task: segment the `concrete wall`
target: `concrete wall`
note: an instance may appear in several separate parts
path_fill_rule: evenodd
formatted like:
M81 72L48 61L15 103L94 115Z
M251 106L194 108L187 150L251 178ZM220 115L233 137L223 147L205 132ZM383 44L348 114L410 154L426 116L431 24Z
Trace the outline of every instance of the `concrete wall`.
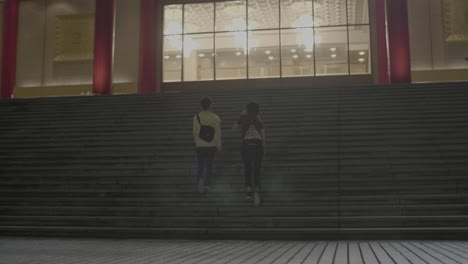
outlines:
M94 14L94 0L82 0L78 1L68 0L22 0L20 4L17 64L17 87L33 87L50 86L91 84L93 76L93 60L73 61L54 61L55 53L55 39L56 25L55 20L57 16L65 15Z
M408 1L411 55L412 71L427 70L441 70L464 69L468 69L468 62L465 61L465 57L468 57L468 42L446 42L444 39L444 30L443 26L444 20L443 15L442 0L413 0Z
M138 83L139 73L139 61L140 39L140 1L118 0L116 2L116 18L115 41L114 66L114 83Z
M3 50L3 29L4 11L4 3L2 2L0 2L0 82L1 84L2 73L1 75L2 70L2 66L3 58L2 54Z
M78 15L95 14L95 0L21 0L20 7L18 46L17 83L17 94L25 97L29 94L36 96L40 94L73 95L78 91L88 93L93 81L93 60L69 61L54 61L56 45L55 41L56 25L55 21L57 16L66 15ZM139 1L117 0L116 7L114 74L115 89L120 92L137 91L138 75L139 71L140 7ZM31 89L40 89L44 92L33 91ZM28 86L29 90L20 90ZM66 91L67 87L73 87Z

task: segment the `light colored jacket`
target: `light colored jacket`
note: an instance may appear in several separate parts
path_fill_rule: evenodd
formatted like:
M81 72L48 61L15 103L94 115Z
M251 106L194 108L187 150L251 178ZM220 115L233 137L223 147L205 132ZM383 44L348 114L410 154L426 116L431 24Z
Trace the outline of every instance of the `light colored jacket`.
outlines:
M221 122L219 117L215 114L209 111L202 111L198 114L200 118L201 124L213 127L215 130L215 134L213 139L211 142L207 142L199 138L200 125L197 119L197 115L194 116L193 121L193 136L195 143L196 147L216 147L220 149L222 145L221 140Z

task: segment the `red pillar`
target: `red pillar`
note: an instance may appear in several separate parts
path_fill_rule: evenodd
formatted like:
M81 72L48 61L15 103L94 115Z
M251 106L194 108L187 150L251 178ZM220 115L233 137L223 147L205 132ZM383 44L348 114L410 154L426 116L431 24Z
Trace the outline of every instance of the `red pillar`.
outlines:
M159 27L158 18L159 11L158 4L158 0L141 0L140 46L140 68L139 85L141 94L155 93L159 92L159 87L157 75L157 50L161 48L159 44L162 40L158 40L158 25Z
M94 66L93 89L94 93L98 94L111 95L112 93L113 58L114 53L115 11L115 0L96 0L95 21L94 59Z
M19 4L19 0L7 0L4 4L4 17L3 40L3 46L2 57L3 55L2 65L0 89L0 99L8 99L12 98L16 80L16 64L17 44L18 26Z
M407 0L387 0L387 14L388 34L388 38L390 58L390 78L392 83L411 83L410 47L409 40L408 13Z
M387 40L387 23L386 0L376 0L376 18L377 38L378 60L379 70L378 75L379 73L379 84L390 84L389 71L388 53Z

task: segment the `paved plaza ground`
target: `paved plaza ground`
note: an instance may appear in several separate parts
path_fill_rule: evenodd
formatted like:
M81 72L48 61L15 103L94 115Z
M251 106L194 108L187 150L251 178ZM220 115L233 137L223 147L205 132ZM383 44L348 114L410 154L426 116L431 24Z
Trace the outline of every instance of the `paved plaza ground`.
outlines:
M256 263L293 264L307 263L322 264L387 264L391 263L404 264L468 264L468 242L454 241L364 241L354 242L324 241L311 242L299 241L189 241L167 240L113 240L77 239L19 238L0 238L0 264L79 264L106 263L121 264L130 263L134 264L179 263L252 264Z

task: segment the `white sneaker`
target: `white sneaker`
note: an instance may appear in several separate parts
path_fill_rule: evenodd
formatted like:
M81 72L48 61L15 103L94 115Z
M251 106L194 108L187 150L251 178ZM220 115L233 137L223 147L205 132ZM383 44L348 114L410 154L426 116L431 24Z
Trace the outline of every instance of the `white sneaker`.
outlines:
M260 193L257 189L254 193L254 205L256 206L260 206L261 204L261 200Z

